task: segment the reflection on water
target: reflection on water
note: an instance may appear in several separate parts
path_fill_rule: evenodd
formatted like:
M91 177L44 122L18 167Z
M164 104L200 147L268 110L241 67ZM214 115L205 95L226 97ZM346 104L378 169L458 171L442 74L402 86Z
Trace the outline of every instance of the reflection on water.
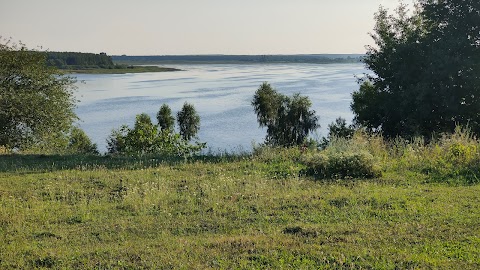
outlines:
M340 115L350 121L353 116L349 108L352 91L358 88L355 77L366 72L362 64L330 64L326 65L310 64L269 64L263 65L210 64L206 65L180 65L172 66L184 70L176 72L130 74L114 75L94 75L76 74L78 81L77 98L81 101L76 111L81 120L80 125L98 146L101 151L106 151L106 140L112 129L124 124L132 125L136 115L145 112L155 119L156 114L162 104L167 103L174 112L179 111L185 101L194 104L201 118L200 141L205 141L212 150L250 150L252 142L261 143L265 136L265 130L258 128L256 117L250 104L254 93L261 83L267 81L281 93L289 95L299 92L303 95L309 96L320 119L321 127L315 136L326 135L327 125Z

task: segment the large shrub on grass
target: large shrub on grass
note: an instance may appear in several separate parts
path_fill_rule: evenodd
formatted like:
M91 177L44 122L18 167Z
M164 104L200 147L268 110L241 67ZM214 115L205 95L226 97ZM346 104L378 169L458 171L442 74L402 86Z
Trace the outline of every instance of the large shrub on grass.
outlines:
M352 134L350 138L332 136L326 145L319 150L307 153L302 157L301 161L306 167L306 173L315 177L324 179L355 178L373 178L381 175L381 168L387 156L387 148L381 136L375 135L370 135L360 130Z
M303 162L307 168L306 170L307 174L312 175L318 178L327 179L350 178L372 178L382 175L379 167L375 165L374 157L369 153L365 151L355 152L334 152L323 151L308 155L303 158Z

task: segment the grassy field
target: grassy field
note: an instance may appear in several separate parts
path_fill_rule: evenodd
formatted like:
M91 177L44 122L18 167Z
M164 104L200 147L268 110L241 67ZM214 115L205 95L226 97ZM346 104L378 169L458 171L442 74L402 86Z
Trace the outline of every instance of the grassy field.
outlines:
M182 159L99 157L71 156L9 155L0 156L0 268L109 269L380 269L480 269L480 184L457 184L432 182L428 175L414 170L400 170L398 166L383 165L382 176L371 179L317 179L302 172L304 167L290 158L303 153L280 152L232 157L199 157L186 161Z
M71 69L65 70L66 73L89 74L118 74L135 73L158 72L162 72L179 71L179 69L163 67L155 66L130 66L132 67L118 68L114 68L108 69L102 68L80 69Z

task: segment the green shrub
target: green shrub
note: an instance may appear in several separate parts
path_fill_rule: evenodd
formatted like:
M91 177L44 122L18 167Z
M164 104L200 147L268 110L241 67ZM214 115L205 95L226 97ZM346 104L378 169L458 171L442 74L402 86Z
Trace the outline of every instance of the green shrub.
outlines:
M67 153L78 154L89 154L98 155L99 153L97 149L97 145L93 143L92 143L90 139L84 131L78 127L73 127L70 133L68 146L67 147Z
M306 173L312 175L318 178L328 179L349 178L371 178L380 176L381 172L379 167L375 165L374 159L372 155L366 151L354 152L332 152L322 151L303 157L303 163L307 166Z

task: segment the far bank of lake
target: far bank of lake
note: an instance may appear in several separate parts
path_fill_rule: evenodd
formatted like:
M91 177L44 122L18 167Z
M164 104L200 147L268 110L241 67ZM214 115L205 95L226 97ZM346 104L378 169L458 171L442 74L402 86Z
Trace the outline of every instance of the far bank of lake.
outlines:
M124 124L132 125L136 115L144 112L149 114L154 121L157 112L163 103L167 103L176 113L186 101L194 104L201 117L201 127L198 140L205 142L214 151L234 151L251 150L252 142L261 143L265 136L265 130L259 128L250 103L254 93L262 82L268 82L280 92L289 95L298 92L309 97L313 104L313 108L320 117L321 128L313 136L319 138L326 135L328 124L340 116L351 122L352 116L350 109L351 93L358 88L355 76L361 76L367 72L361 63L349 64L203 64L169 65L169 67L182 70L177 72L163 72L116 74L76 74L78 90L76 94L80 102L76 111L81 120L80 125L98 146L101 151L106 151L106 140L112 129L117 128Z
M165 72L180 71L179 69L166 67L154 66L127 66L129 67L116 68L118 67L110 68L96 68L74 69L67 69L63 70L67 73L76 74L118 74L137 73L160 72Z

